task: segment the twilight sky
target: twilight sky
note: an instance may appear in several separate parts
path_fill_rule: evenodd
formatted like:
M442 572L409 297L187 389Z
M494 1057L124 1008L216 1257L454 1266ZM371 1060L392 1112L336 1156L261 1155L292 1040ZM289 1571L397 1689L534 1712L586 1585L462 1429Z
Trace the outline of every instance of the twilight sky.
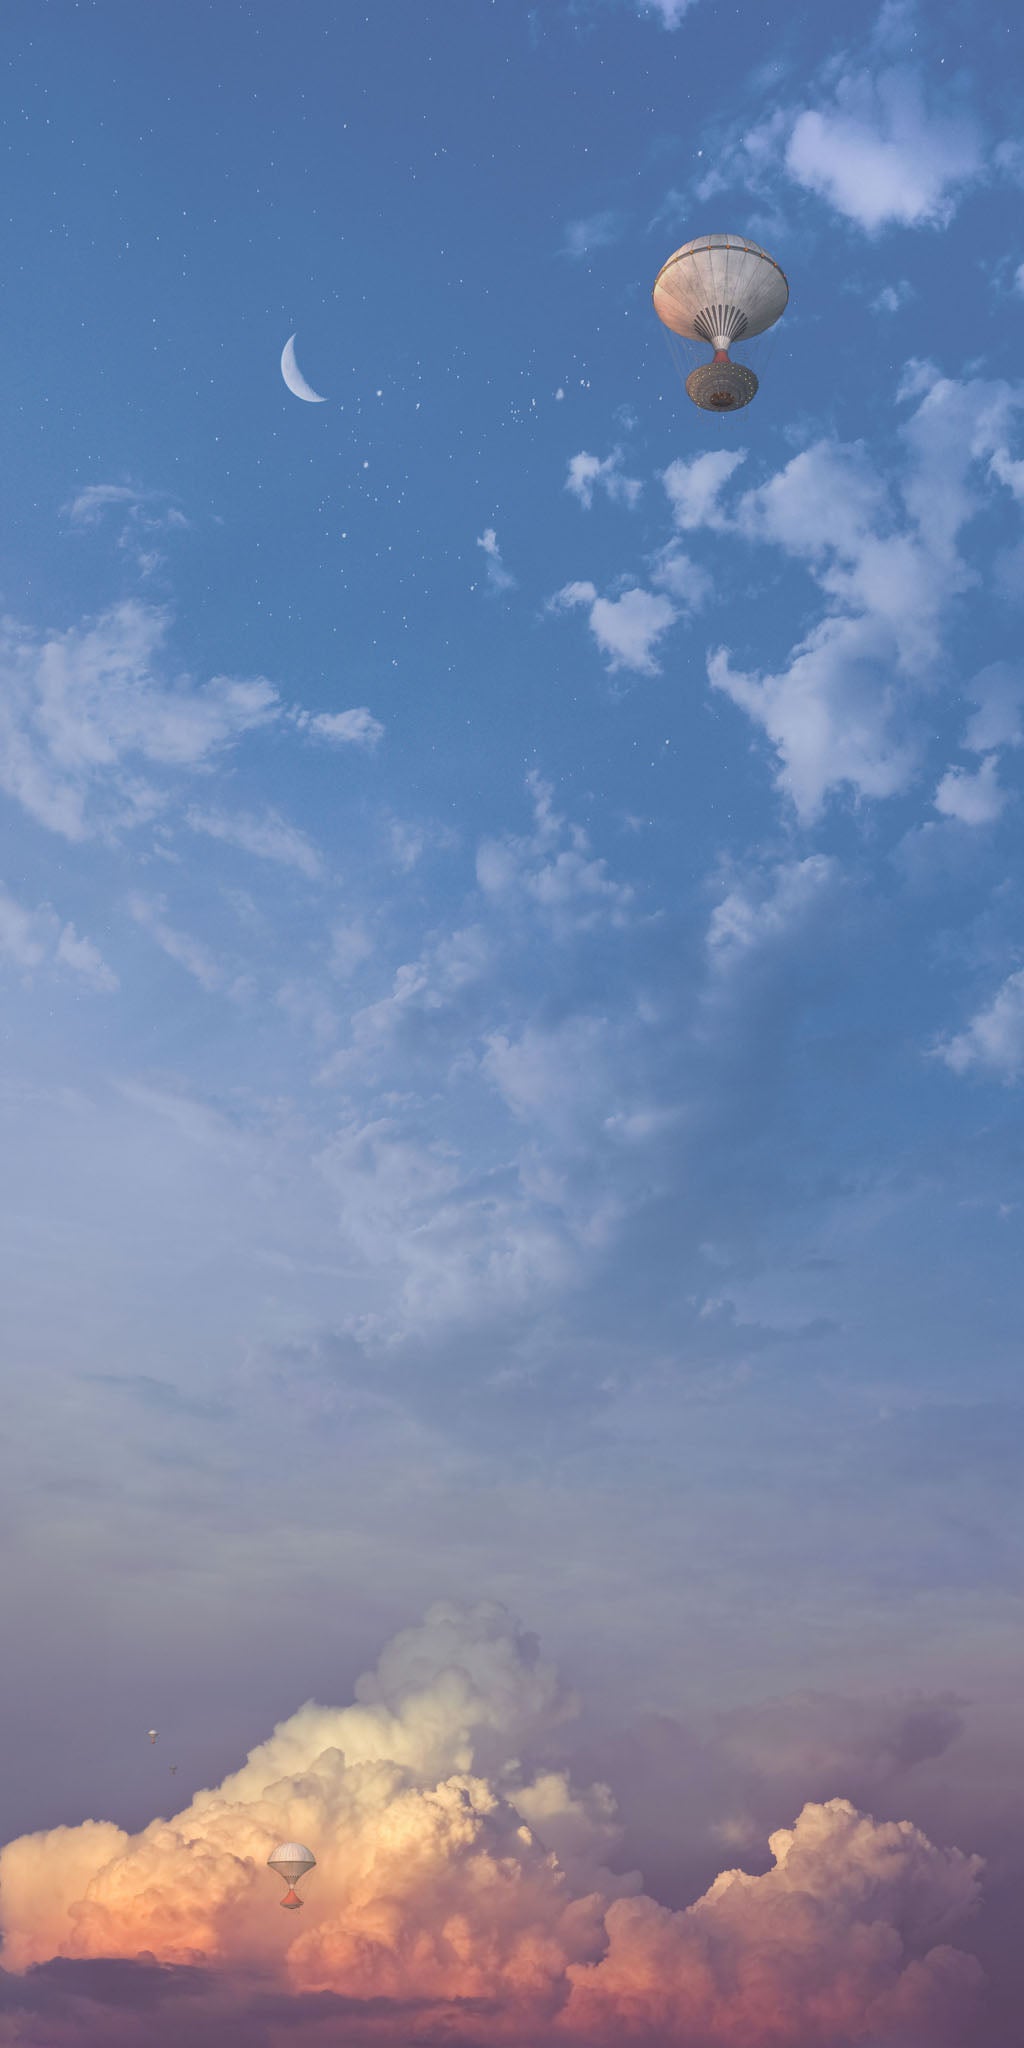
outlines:
M648 2048L1005 2048L1024 2000L1017 1930L1024 1907L1022 1284L1024 340L1020 27L1010 7L610 0L250 0L8 0L5 41L7 372L0 752L4 1385L0 2043L34 2048L169 2042L208 2044L641 2041ZM762 241L790 277L787 316L748 356L762 387L749 411L721 421L690 406L649 298L656 269L681 241L720 228ZM301 1927L277 1911L266 1846L295 1832L318 1850ZM287 392L278 365L290 334L319 407Z

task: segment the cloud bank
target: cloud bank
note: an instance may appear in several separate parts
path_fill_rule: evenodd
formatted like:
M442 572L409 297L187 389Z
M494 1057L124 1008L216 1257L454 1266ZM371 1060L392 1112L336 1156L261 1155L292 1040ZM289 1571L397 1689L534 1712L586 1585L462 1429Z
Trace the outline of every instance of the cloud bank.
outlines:
M619 1831L607 1786L576 1787L551 1758L558 1730L578 1709L531 1639L500 1606L438 1604L390 1644L345 1709L306 1703L214 1790L199 1791L185 1810L131 1835L103 1820L21 1837L0 1853L0 1903L6 1968L0 2042L42 2043L31 2012L39 1984L88 1985L81 1966L120 1967L119 2000L137 2019L170 1981L186 1984L200 2016L216 2005L234 2023L277 2016L255 2040L293 2039L286 2027L329 2020L331 2041L447 2040L594 2044L627 2040L683 2048L929 2047L966 2040L980 1986L980 1969L950 1938L979 1902L979 1859L935 1846L910 1822L880 1822L841 1798L811 1804L770 1838L771 1867L759 1876L726 1869L693 1905L673 1912L642 1892L638 1875L614 1871ZM282 1836L310 1842L318 1859L299 1926L279 1914L266 1858ZM69 2001L61 2016L62 2041L99 2039Z

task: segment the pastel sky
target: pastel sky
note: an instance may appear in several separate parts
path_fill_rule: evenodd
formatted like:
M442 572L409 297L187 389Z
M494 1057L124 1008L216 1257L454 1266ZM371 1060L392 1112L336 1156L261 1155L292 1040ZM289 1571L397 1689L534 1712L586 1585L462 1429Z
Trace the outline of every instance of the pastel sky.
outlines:
M1008 2048L1024 2002L1022 1387L1024 269L1021 27L1013 9L942 0L781 7L710 0L178 0L10 0L5 12L5 521L0 709L3 1301L0 2045L75 2048L214 2044L637 2043L674 2048ZM761 241L790 278L786 318L749 355L761 393L729 420L691 407L649 297L659 264L685 239L721 228ZM267 1848L295 1834L318 1853L302 1916L279 1914ZM319 406L293 397L278 368L289 335Z

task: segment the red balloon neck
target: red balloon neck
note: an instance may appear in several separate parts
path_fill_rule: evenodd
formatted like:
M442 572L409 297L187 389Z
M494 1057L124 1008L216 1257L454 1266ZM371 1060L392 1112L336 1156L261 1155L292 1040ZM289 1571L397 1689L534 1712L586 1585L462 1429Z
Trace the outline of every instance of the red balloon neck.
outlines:
M720 348L715 351L713 358L714 363L730 362L729 352L727 348Z

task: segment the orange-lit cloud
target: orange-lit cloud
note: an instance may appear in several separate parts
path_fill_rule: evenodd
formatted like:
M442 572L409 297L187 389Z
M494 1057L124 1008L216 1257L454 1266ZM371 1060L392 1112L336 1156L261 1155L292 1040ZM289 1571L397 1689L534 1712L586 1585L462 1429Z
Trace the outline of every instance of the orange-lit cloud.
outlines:
M132 1837L100 1821L19 1838L0 1853L0 1910L7 1972L82 1968L105 1957L215 1971L219 1997L275 1999L276 2011L331 2021L329 2039L415 2040L419 2013L444 2009L447 2038L590 2044L628 2040L675 2048L840 2048L840 2043L933 2044L957 2039L978 1987L979 1969L950 1939L978 1898L979 1860L936 1847L910 1823L880 1823L841 1799L806 1805L793 1827L772 1835L773 1868L759 1876L727 1871L687 1910L671 1912L641 1892L638 1877L611 1874L618 1829L607 1787L573 1788L566 1772L524 1763L574 1704L502 1609L438 1607L391 1645L347 1709L302 1706L219 1787ZM281 1914L266 1857L281 1837L309 1841L317 1857L301 1917ZM45 2039L10 2023L0 2013L0 2042Z

